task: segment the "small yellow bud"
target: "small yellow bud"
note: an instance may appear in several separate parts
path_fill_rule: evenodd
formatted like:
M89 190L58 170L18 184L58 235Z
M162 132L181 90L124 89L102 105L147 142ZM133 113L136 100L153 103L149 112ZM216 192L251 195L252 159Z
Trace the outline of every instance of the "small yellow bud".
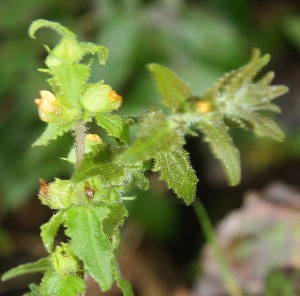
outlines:
M111 102L115 102L119 101L120 105L122 104L123 100L121 95L117 94L117 92L113 90L111 90L109 94L109 99Z
M88 134L85 136L85 140L87 141L91 141L96 143L99 144L103 143L102 139L97 135L95 134Z
M35 99L35 104L38 106L39 116L41 120L47 122L48 120L47 113L49 113L60 114L60 110L57 107L57 101L55 96L50 91L42 90L40 93L41 98L37 99Z
M195 103L195 107L197 112L200 113L207 113L212 110L211 106L212 107L210 102L206 101L199 101Z

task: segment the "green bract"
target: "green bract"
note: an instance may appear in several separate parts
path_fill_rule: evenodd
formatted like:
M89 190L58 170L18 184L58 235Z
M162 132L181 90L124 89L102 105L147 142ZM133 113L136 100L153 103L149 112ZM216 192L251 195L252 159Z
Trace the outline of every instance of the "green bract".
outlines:
M122 277L116 258L115 252L120 240L119 230L128 214L122 201L133 199L126 195L127 191L137 188L144 190L149 189L149 181L144 174L148 171L159 172L160 177L175 194L187 204L191 204L196 196L197 177L189 159L189 154L184 148L186 135L198 136L200 132L222 166L230 185L237 185L241 179L239 152L233 143L229 131L232 126L250 130L260 136L268 136L277 140L283 140L283 132L276 123L260 111L280 112L279 108L272 103L273 99L286 92L287 88L283 86L269 86L274 74L270 73L254 83L253 79L258 72L269 60L269 55L261 56L258 50L254 51L252 59L244 67L226 74L202 96L193 93L189 86L173 72L161 65L151 64L148 67L157 85L158 89L169 112L165 113L157 109L148 110L139 117L120 116L111 112L118 110L122 103L122 97L103 81L93 84L89 83L90 65L83 62L83 57L88 54L97 55L100 65L105 65L109 51L103 46L78 41L74 33L57 23L45 20L37 20L30 25L29 34L33 39L37 30L45 27L53 30L62 36L59 44L52 49L46 46L48 54L45 63L48 68L41 70L51 76L47 80L53 92L40 91L41 98L35 101L38 106L40 119L47 123L46 130L32 146L44 145L69 131L73 132L76 143L65 160L74 164L74 172L70 180L57 179L48 183L40 178L41 185L39 195L41 202L56 211L50 220L41 226L41 238L49 256L36 262L27 264L11 269L2 276L3 281L25 273L40 272L44 274L40 285L30 285L30 292L25 295L63 295L76 296L85 294L84 273L89 272L103 291L109 291L115 282L126 296L132 296L133 292L129 283ZM85 124L93 122L103 128L111 139L106 143L96 134L86 134ZM67 242L56 242L56 235L62 226L68 238ZM134 137L130 137L130 127L133 123L138 125L138 131Z

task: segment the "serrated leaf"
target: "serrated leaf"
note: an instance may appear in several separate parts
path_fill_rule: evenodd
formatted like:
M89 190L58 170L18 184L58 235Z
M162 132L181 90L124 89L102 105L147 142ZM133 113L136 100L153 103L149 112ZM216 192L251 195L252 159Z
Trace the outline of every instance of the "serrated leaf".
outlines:
M84 262L84 267L93 277L98 283L103 291L108 291L111 287L113 282L112 269L112 264L111 262L113 255L108 237L104 232L102 223L109 213L109 209L102 207L87 208L82 206L70 208L66 213L66 222L65 224L67 228L66 233L72 240L71 243L72 249L77 257L78 257Z
M230 185L233 186L237 185L240 181L241 175L239 152L237 148L234 145L231 138L228 134L227 128L224 123L220 121L218 122L203 121L197 126L205 136L204 140L207 141L213 154L220 162L226 175Z
M192 93L190 87L173 72L167 68L157 64L150 64L147 66L150 71L156 82L160 93L164 100L164 103L174 111L176 112L181 111L186 109L186 101L191 97Z
M244 119L248 121L249 121L252 126L253 130L253 132L259 136L266 136L278 141L282 142L283 141L285 137L284 133L277 123L271 119L265 116L262 116L257 113L251 113Z
M63 105L71 109L74 108L80 109L80 100L81 96L84 91L84 88L89 76L89 66L82 64L74 64L70 65L66 64L61 64L61 65L54 67L51 71L53 78L48 79L48 81L54 89L57 96L57 100Z
M112 163L111 160L112 159L111 152L109 146L103 145L97 145L94 151L86 154L80 164L72 178L73 182L80 182L95 176L99 176L103 181L108 182L112 182L115 180L118 184L118 180L124 175L124 171L121 165Z
M126 142L126 144L129 140L129 127L133 122L133 120L129 118L124 118L115 114L106 113L97 113L99 114L94 114L98 124L99 125L105 129L109 135L115 137L119 138L122 142Z
M64 37L75 38L76 38L76 35L71 31L65 27L60 24L56 22L51 21L42 19L38 19L40 20L33 21L30 26L29 29L28 33L31 38L34 39L35 39L35 34L37 30L44 28L49 28L55 31L60 35Z
M114 259L114 271L115 275L114 277L118 287L120 288L123 294L123 296L134 296L134 294L130 283L125 279L123 277L121 273L118 265L117 262L116 263Z
M43 133L32 145L32 147L39 146L47 146L49 141L54 140L59 136L61 136L72 128L72 124L70 123L62 124L48 123L46 128Z
M8 280L15 277L25 274L32 273L43 273L52 268L51 264L48 258L43 258L35 262L23 264L9 270L2 275L1 280L4 281Z
M105 65L108 58L109 51L106 47L92 43L88 42L82 42L78 44L81 46L81 47L85 55L88 54L96 55L94 54L96 54L99 60L99 64L102 66Z
M129 165L124 167L125 173L125 177L123 181L124 190L127 191L133 188L138 188L145 191L149 189L149 180L145 177L144 172L147 169L137 165L139 166L133 165Z
M171 128L169 123L164 115L160 112L154 110L146 113L143 117L140 124L140 129L137 140L127 149L123 152L118 155L115 159L116 163L131 164L139 162L143 162L152 159L159 152L167 151L176 149L180 145L184 143L184 139L179 135L179 133Z
M161 173L160 178L166 181L169 188L173 190L177 195L178 197L183 199L187 205L192 203L196 195L196 187L198 179L197 178L195 172L190 163L189 156L187 151L180 147L176 150L172 151L158 153L155 158L155 165L153 171L158 171Z
M125 217L128 216L128 212L126 208L123 203L119 202L113 204L109 206L110 213L105 219L103 222L103 228L105 232L109 237L115 234L115 232L118 228L118 227L123 225Z
M50 220L46 223L41 226L41 237L44 245L47 251L50 253L54 250L53 249L55 237L59 228L63 223L64 219L64 215L65 211L61 210L52 216Z
M83 279L77 276L73 275L59 276L61 275L56 274L52 274L43 279L45 287L46 285L46 290L48 295L63 296L67 296L65 295L72 296L83 295L85 292L85 285Z

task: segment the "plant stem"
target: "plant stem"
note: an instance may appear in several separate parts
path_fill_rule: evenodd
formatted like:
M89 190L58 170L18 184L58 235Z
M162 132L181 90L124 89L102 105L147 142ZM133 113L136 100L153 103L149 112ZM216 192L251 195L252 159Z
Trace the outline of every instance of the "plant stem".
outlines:
M79 166L83 158L85 151L85 124L83 120L81 119L79 119L76 124L75 128L74 129L75 142L76 156L76 161L77 167Z
M203 230L205 236L208 242L212 249L214 256L219 267L221 277L224 283L224 284L231 296L242 296L243 294L227 262L217 240L213 227L210 221L207 213L201 202L196 201L193 203L193 207L197 215L199 223Z

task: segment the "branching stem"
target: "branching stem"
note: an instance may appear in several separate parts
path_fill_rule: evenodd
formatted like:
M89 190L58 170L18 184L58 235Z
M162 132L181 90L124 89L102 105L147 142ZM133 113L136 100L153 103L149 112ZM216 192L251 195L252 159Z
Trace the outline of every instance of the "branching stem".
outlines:
M83 158L85 151L85 124L83 120L81 119L79 119L74 129L75 145L76 153L76 157L77 167L79 166Z

